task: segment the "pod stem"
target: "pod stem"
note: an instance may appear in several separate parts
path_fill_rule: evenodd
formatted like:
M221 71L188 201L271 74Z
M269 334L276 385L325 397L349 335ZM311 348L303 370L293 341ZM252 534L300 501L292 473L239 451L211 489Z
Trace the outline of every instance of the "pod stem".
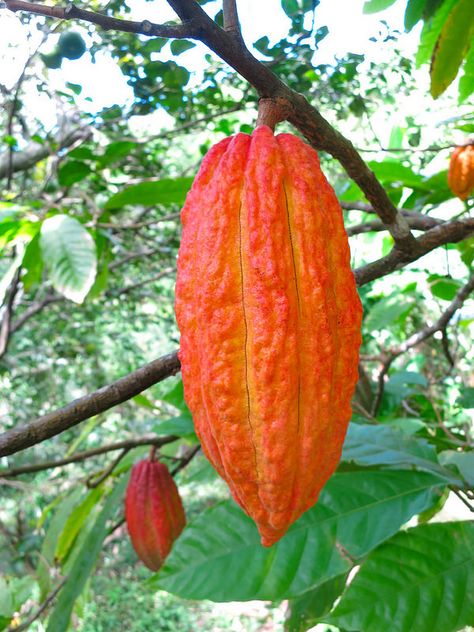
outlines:
M256 125L265 125L274 131L276 124L287 119L290 113L291 106L286 99L279 97L270 98L268 97L260 97L258 104L258 113Z
M156 458L156 453L157 449L156 445L152 445L150 448L149 457L150 462L154 462Z

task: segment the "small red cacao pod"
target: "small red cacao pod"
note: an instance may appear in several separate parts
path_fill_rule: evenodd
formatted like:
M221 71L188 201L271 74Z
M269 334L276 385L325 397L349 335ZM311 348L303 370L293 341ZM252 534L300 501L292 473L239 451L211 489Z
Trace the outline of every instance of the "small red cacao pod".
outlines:
M205 454L226 481L236 501L255 521L265 547L275 543L298 517L315 503L322 488L337 466L351 413L350 403L357 379L362 310L350 264L350 253L339 202L321 170L316 151L291 133L275 136L269 127L259 126L251 136L241 133L217 143L206 155L182 211L183 234L179 252L175 309L181 335L180 354L185 395Z
M173 543L178 537L184 528L186 521L183 505L176 485L165 464L152 460L143 460L134 465L127 488L125 500L125 514L128 531L134 548L139 558L149 569L156 571L160 568L171 549Z
M455 148L451 156L448 174L448 183L449 187L454 194L462 200L466 200L470 195L474 188L474 144L469 144L464 146L459 146Z

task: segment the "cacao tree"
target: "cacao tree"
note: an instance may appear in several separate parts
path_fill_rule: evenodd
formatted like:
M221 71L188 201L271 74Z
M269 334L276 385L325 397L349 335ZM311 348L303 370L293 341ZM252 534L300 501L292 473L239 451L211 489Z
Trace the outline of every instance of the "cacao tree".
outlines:
M469 0L367 0L356 8L375 28L361 53L341 37L346 2L286 0L247 4L233 0L171 0L139 6L124 0L63 6L6 0L0 14L3 31L1 89L2 113L0 232L0 630L230 629L208 602L242 602L243 629L397 631L454 631L474 626L473 308L474 271L473 161L474 7ZM265 139L248 160L237 153L257 138ZM286 21L286 33L279 39L270 28L275 16ZM254 185L254 203L248 216L239 210ZM181 242L176 304L182 347L174 313L177 257ZM254 429L246 402L263 410ZM325 26L329 4L341 26ZM322 56L329 41L338 50L330 60ZM321 277L328 283L324 300L317 291ZM294 505L281 517L280 499ZM267 604L255 614L248 602ZM227 168L215 165L226 150ZM255 24L255 11L268 22Z

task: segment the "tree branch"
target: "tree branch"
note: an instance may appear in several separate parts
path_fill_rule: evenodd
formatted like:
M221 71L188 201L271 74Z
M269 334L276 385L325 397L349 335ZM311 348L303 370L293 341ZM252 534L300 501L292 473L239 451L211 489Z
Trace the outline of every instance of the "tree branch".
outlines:
M409 214L405 215L408 224L412 229L425 231L444 223L444 220L435 218L421 214L414 214L413 218ZM358 234L376 231L383 231L388 229L385 224L379 220L372 220L374 221L365 222L357 225L351 226L346 229L348 236L353 236Z
M41 442L75 426L82 421L107 410L129 399L169 376L176 374L179 370L179 361L175 352L156 360L133 372L114 383L79 399L28 424L14 428L0 436L0 457L9 455ZM443 223L428 231L416 240L419 244L418 255L407 256L395 249L387 256L354 271L357 284L361 286L404 266L443 244L462 240L474 233L474 219L469 219Z
M66 458L30 464L6 470L0 470L0 478L9 478L18 476L24 474L33 473L83 461L110 452L120 450L128 450L145 445L152 445L159 447L178 440L179 437L170 435L159 437L151 434L140 437L125 440L76 453Z
M11 335L13 333L11 321L12 317L14 303L19 287L21 272L21 267L19 267L16 272L10 285L8 297L5 304L5 307L2 319L0 323L0 359L4 356L7 350Z
M417 252L417 243L410 231L408 223L392 203L383 187L362 159L350 141L337 132L303 96L291 89L250 53L241 37L235 37L235 31L226 31L218 26L194 0L168 0L168 3L182 20L182 25L157 25L147 21L141 23L121 20L79 9L71 5L66 8L44 6L18 0L6 0L7 7L13 11L21 10L64 19L76 18L92 22L105 28L137 33L150 36L183 37L200 40L233 68L255 88L261 97L272 98L285 101L289 111L287 120L297 128L314 147L327 151L340 162L348 174L360 187L393 237L397 249L413 257ZM232 14L232 3L228 2L228 15Z
M23 150L12 154L11 172L23 171L28 169L51 154L51 143L40 144L32 142ZM90 130L86 128L77 128L75 129L67 129L66 132L61 133L53 141L60 149L71 146L76 142L82 140L86 140L91 134ZM0 178L6 175L9 170L9 160L8 153L4 153L0 155Z
M455 313L474 290L474 273L467 283L458 292L453 300L437 321L431 325L425 327L413 335L396 347L392 347L386 352L384 361L377 380L377 390L372 409L372 414L376 415L380 406L383 395L385 383L385 378L394 360L412 348L416 346L439 331L445 332L447 326Z
M463 220L458 220L443 223L427 231L416 240L417 244L416 253L404 253L395 248L386 256L359 268L354 271L357 284L361 286L365 284L399 269L416 260L440 246L449 243L456 243L474 235L474 218L470 218Z
M6 632L23 632L27 630L43 613L52 603L56 597L59 592L65 584L68 578L64 577L60 582L56 588L47 596L45 600L36 611L31 614L24 622L17 626L9 626Z
M178 372L180 367L177 353L170 353L142 367L111 384L102 388L95 392L84 396L59 409L41 417L26 425L19 425L0 435L0 457L12 454L39 443L75 426L82 421L105 411L132 398L153 385Z
M6 7L13 12L22 11L39 15L65 20L76 19L86 21L97 25L106 30L117 30L125 32L129 32L154 37L174 38L177 39L195 37L194 29L192 24L158 24L145 20L140 22L120 19L111 17L103 14L81 9L71 4L64 7L40 5L22 0L5 0Z

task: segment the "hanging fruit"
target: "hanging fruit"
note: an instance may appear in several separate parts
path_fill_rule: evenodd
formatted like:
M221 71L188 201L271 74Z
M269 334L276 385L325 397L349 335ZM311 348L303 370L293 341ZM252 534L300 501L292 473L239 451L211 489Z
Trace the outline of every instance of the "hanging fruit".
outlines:
M263 545L269 546L278 540L298 517L315 503L323 486L337 466L351 413L350 401L356 384L362 310L350 264L350 254L339 203L320 168L317 152L292 134L275 134L263 124L250 135L240 134L217 143L205 157L182 211L183 235L179 252L176 291L176 315L181 334L180 356L185 395L205 454L228 484L235 499L257 524Z
M125 502L125 514L128 531L134 548L139 558L149 569L156 571L160 568L171 549L173 543L178 537L184 528L186 520L182 502L177 487L166 465L154 460L153 456L148 460L142 460L134 465L127 488Z
M462 200L466 200L470 195L474 189L474 144L468 144L456 147L451 155L448 173L448 183L449 187L454 194Z

